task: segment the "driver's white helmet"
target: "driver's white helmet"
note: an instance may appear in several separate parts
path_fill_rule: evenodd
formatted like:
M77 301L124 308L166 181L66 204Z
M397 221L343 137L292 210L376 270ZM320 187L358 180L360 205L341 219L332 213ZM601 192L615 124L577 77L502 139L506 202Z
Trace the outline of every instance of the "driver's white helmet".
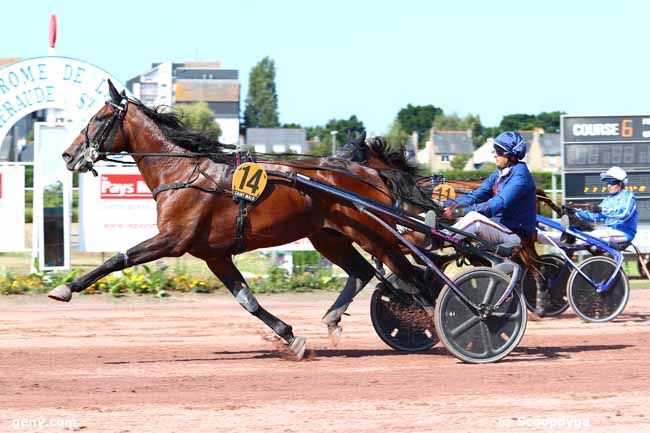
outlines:
M621 182L626 186L628 182L627 172L621 168L617 166L613 166L605 172L600 174L601 182L609 179L613 179L617 180Z

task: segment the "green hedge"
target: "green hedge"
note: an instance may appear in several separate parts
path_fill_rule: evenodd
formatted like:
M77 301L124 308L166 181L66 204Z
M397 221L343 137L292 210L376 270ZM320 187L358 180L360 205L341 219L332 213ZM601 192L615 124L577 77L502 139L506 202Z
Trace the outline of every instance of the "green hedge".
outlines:
M493 170L446 170L441 172L447 180L475 180L482 179L490 175ZM552 186L551 173L547 172L531 172L532 175L538 188L546 189L551 189ZM557 188L562 190L562 177L558 175L556 178L557 182Z
M152 294L158 296L168 296L170 292L184 292L207 293L226 288L215 276L189 275L181 265L172 270L154 265L142 265L114 273L100 280L85 290L85 294L107 293L117 297L127 294ZM331 270L320 270L313 273L303 272L290 275L282 268L273 266L268 269L267 275L253 277L248 281L252 291L256 293L299 292L315 290L340 290L343 286L342 279L333 276ZM59 285L71 282L83 272L79 269L74 269L68 272L40 272L27 275L14 275L0 272L0 295L34 293L44 293Z

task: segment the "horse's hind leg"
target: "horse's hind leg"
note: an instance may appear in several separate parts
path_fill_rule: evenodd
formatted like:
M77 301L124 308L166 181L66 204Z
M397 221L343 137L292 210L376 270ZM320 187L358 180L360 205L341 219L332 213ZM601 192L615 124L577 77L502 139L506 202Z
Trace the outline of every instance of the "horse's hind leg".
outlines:
M339 341L342 329L338 324L343 314L356 296L374 276L374 269L359 253L345 236L333 230L326 229L309 237L315 248L328 259L340 267L348 274L348 278L343 289L332 306L328 310L322 320L328 327L328 333L333 344L336 345Z
M279 336L289 344L289 348L292 353L297 359L301 359L304 354L306 346L306 339L303 337L295 337L292 331L292 327L268 312L260 305L241 274L232 261L231 257L222 257L205 261L211 270L226 286L244 309L261 320L268 326Z

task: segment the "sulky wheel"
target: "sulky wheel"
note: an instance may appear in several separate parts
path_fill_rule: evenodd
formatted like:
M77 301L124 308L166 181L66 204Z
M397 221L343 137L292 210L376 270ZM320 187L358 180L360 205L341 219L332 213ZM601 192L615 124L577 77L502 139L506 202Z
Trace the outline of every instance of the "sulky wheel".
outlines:
M588 322L606 322L615 318L624 310L629 298L629 281L623 270L619 269L617 276L605 292L599 293L584 277L574 270L571 274L568 283L568 296L572 308L579 317ZM579 269L595 283L603 283L613 274L616 264L614 260L605 256L595 256L587 259L578 265Z
M434 346L439 341L435 331L433 317L414 301L407 305L403 300L384 288L380 284L372 294L370 309L372 323L375 330L384 343L396 350L407 352L419 352L427 350ZM399 289L401 280L392 274L386 278L394 286ZM404 291L403 298L411 299L412 295Z
M465 303L449 286L445 286L437 300L435 315L436 330L440 339L448 350L457 358L467 363L486 363L498 361L507 355L518 345L526 329L527 317L525 302L517 290L513 291L498 309L481 318L480 314ZM510 280L506 274L493 268L477 267L462 272L456 276L454 282L460 291L475 304L493 305L505 291Z
M567 281L571 272L570 265L566 264L564 259L560 256L552 254L540 255L540 263L538 267L541 272L544 283L546 284L551 296L551 305L546 310L545 316L557 316L564 312L569 306L569 304L566 292ZM537 288L533 272L529 267L525 267L521 281L521 287L525 302L528 310L534 312L537 304Z

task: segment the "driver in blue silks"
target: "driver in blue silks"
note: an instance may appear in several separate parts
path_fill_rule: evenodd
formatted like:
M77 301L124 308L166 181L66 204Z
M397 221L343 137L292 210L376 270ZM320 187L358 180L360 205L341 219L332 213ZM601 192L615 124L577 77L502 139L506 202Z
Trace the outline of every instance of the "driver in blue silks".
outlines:
M456 203L445 208L444 215L449 218L460 218L452 227L477 235L478 237L494 244L509 243L520 243L521 239L533 236L536 230L536 186L526 164L520 160L526 155L527 144L518 132L507 131L498 135L494 140L495 161L497 168L477 189L456 199Z
M608 196L599 204L591 207L589 211L585 210L576 210L575 215L582 220L590 223L603 222L604 226L599 227L589 233L592 236L600 239L611 244L618 244L633 240L636 234L638 213L635 194L624 187L628 182L627 172L618 166L614 166L599 175L602 181L607 183ZM562 233L557 231L549 231L538 237L540 243L551 243L545 238L550 238L557 244L563 245L567 243L563 241ZM574 245L581 245L585 243L580 240L574 240Z

